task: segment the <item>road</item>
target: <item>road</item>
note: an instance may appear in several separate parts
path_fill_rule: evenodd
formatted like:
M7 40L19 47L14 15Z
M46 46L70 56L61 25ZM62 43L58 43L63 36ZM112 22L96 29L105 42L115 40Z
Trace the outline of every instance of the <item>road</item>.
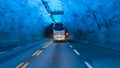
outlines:
M97 46L93 46L84 44L77 42L68 42L70 41L62 42L53 42L52 40L50 41L45 41L41 43L39 43L39 42L33 45L37 45L36 46L32 46L33 44L32 45L31 43L31 47L21 51L21 53L19 49L15 50L18 51L17 53L13 54L11 55L13 56L5 57L8 58L7 60L4 58L1 62L0 64L0 68L120 68L120 52L105 48ZM6 53L4 53L3 52L0 56L3 56L1 55Z

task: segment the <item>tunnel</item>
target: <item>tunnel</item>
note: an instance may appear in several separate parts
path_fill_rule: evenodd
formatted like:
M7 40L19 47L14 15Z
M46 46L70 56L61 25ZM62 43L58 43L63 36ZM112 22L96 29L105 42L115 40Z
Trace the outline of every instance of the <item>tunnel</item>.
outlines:
M0 68L120 68L120 0L0 0ZM62 39L58 39L59 42L54 42L55 36L56 38L55 32L57 34L54 29L55 25L61 23L63 28L64 26L65 32L63 36L64 41L60 41ZM60 34L60 31L58 31L58 34ZM62 35L58 35L60 36L62 37Z

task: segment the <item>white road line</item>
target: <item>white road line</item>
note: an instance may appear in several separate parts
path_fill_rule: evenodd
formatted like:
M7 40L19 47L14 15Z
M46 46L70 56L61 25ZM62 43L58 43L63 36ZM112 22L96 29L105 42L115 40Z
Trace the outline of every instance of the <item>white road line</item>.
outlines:
M46 48L51 44L54 42L52 41L48 43L41 48Z
M73 48L72 45L68 45L72 48Z
M88 68L94 68L86 61L84 61L84 62Z
M31 55L34 56L41 50L38 50Z
M24 64L21 68L26 68L28 66L29 62L28 62Z
M2 54L6 52L7 51L4 51L0 52L0 54Z
M76 50L74 49L73 51L78 55L80 55L80 53Z
M14 68L19 68L25 63L23 62L21 63L17 66Z
M45 45L41 48L47 48L47 45Z
M36 55L36 56L40 55L43 51L42 49L41 51L39 51Z
M44 50L39 51L41 50L38 50L31 55L34 56L36 55L37 56ZM54 43L52 41L48 43L41 48L47 48L50 44ZM44 44L45 44L45 43L44 42Z

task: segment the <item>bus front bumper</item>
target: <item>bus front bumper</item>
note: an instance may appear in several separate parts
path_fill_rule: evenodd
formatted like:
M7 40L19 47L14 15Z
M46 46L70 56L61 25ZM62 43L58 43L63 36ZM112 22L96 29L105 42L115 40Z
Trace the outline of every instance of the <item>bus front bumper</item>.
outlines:
M64 41L66 39L63 37L57 37L59 38L54 38L54 41Z

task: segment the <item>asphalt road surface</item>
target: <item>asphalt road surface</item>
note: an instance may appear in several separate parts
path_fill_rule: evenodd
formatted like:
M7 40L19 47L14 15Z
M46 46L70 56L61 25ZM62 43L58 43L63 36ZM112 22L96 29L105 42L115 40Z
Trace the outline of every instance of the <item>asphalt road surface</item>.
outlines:
M14 48L14 52L11 51L7 52L8 51L0 52L0 68L120 68L120 52L109 49L103 48L101 47L88 45L82 44L78 42L60 42L54 42L51 40L52 41L48 41L40 42L42 43L36 42L34 45L33 43L27 47L27 45L23 47L19 48ZM9 52L12 53L13 54L9 54ZM23 49L25 50L22 50ZM3 56L4 55L6 56ZM6 57L7 56L9 57Z

